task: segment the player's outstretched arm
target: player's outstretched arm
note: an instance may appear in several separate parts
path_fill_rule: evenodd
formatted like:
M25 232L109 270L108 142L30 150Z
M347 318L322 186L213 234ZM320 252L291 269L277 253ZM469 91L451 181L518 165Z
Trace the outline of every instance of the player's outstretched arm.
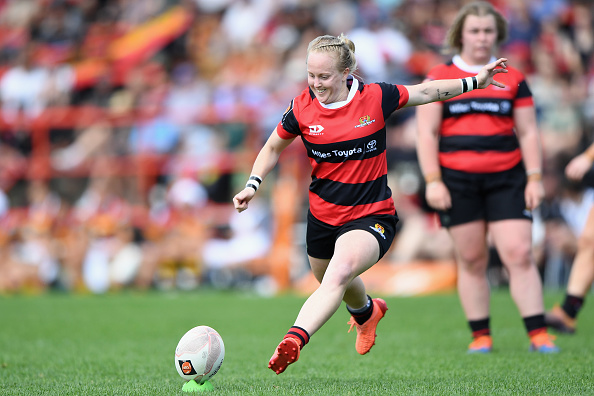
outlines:
M501 88L505 88L505 85L495 80L494 75L501 73L507 73L506 58L501 58L493 62L484 66L476 76L459 79L447 79L430 81L415 85L411 85L405 86L409 93L409 99L405 107L415 106L438 101L447 100L475 89L481 89L485 88L491 84Z

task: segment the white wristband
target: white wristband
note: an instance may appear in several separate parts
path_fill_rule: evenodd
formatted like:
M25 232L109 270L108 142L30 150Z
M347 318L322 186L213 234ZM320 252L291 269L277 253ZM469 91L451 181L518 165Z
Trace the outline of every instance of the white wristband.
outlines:
M246 184L246 188L248 187L253 188L256 192L260 186L260 185L262 182L262 178L256 175L251 175L249 178L248 182Z
M478 88L478 82L475 76L471 77L461 78L462 89L462 93L470 92L471 91L477 88Z
M253 188L256 192L261 184L256 180L249 180L246 184L246 188L249 188L247 187Z

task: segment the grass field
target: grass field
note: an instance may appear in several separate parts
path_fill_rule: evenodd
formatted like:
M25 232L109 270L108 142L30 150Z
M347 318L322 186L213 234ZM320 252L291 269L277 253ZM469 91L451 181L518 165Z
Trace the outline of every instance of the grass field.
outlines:
M184 382L176 372L173 356L179 338L189 329L197 325L208 325L219 331L225 341L226 357L220 371L211 381L215 388L210 394L231 395L424 395L581 395L594 393L594 304L586 304L580 318L580 330L575 336L559 336L556 343L563 349L559 355L542 355L528 352L528 341L520 318L506 290L494 292L492 304L492 330L494 334L495 350L491 355L469 355L465 353L470 336L456 295L401 298L387 298L389 311L379 326L377 344L368 355L359 356L354 349L355 332L347 334L348 315L344 307L314 336L302 353L300 360L278 376L267 368L267 362L279 341L293 322L305 297L290 295L268 298L233 292L204 292L189 293L127 293L99 296L52 294L40 296L0 296L0 395L181 395ZM548 307L562 295L558 293L545 295Z

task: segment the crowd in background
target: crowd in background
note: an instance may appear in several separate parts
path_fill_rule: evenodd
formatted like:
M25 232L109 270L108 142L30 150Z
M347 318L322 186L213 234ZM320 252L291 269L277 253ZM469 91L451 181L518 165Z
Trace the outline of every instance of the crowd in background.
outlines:
M52 288L100 293L125 287L192 289L203 283L225 287L250 285L265 277L257 263L270 253L275 226L272 210L274 174L265 181L258 201L240 216L233 211L230 197L244 185L253 158L279 120L291 99L308 85L304 59L308 42L322 34L345 34L355 43L359 66L357 76L368 82L419 83L430 68L449 57L442 51L444 35L463 1L411 0L121 0L0 0L0 262L0 293ZM545 201L534 217L534 249L547 287L562 287L588 211L594 200L594 191L583 184L570 183L563 175L564 164L592 141L594 130L594 4L588 0L493 0L509 22L509 38L499 52L526 75L534 98L543 145ZM390 182L402 226L388 258L395 265L419 259L452 258L451 242L423 201L424 187L416 159L414 109L398 111L387 123ZM307 171L294 174L307 186ZM303 170L309 165L302 154Z

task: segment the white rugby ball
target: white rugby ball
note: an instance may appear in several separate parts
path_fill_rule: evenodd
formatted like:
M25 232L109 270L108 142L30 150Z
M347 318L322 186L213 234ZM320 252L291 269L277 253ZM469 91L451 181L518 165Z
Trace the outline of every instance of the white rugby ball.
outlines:
M221 366L225 355L225 348L222 338L217 331L210 327L206 326L198 326L191 329L183 335L178 344L175 353L175 366L180 376L186 380L195 380L197 383L202 384L217 373Z

